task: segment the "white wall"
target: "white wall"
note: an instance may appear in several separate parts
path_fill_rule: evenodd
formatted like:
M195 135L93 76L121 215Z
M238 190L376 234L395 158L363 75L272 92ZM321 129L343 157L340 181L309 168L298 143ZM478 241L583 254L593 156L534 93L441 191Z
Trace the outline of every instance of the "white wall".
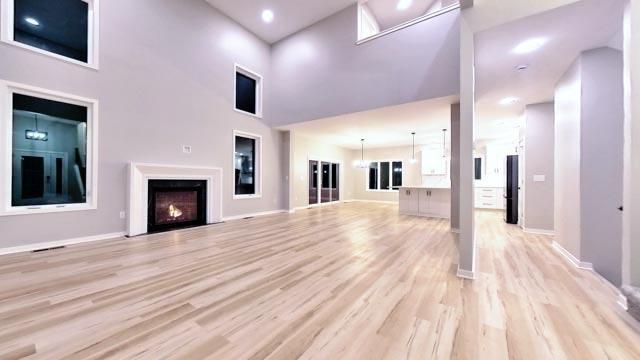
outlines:
M554 227L554 103L549 103L527 105L525 109L525 126L524 173L525 178L524 185L524 228L531 229L553 231ZM544 181L535 181L534 176L545 176Z

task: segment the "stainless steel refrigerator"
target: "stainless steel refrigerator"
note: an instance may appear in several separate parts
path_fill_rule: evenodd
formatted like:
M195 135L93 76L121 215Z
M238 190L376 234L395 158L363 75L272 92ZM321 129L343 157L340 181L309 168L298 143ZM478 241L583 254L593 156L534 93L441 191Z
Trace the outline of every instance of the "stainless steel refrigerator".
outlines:
M506 165L506 190L505 194L506 204L506 208L505 221L510 224L518 224L518 205L519 183L518 175L519 171L518 162L518 155L507 156Z

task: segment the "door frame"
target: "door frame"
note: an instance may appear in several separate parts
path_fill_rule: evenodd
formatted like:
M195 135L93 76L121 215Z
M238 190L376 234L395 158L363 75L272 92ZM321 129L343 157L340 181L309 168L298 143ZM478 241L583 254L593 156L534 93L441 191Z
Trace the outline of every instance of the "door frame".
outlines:
M306 186L307 190L307 194L306 199L307 203L307 207L327 206L330 205L344 202L344 176L345 168L344 161L325 157L308 154L306 162L307 174L308 176L309 172L309 161L317 161L319 166L318 177L318 190L317 188L318 204L309 204L308 192L309 190L309 180L307 177L307 182ZM321 177L321 162L333 163L338 164L340 169L338 179L338 194L339 196L337 201L332 201L324 203L321 202L321 192L322 188Z

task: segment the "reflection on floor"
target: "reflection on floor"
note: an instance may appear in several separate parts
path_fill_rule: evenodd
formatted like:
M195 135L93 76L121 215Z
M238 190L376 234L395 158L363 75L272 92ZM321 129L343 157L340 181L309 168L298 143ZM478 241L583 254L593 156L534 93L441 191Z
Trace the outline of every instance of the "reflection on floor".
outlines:
M58 251L0 257L0 358L32 355L36 358L147 358L276 359L311 358L334 359L468 358L475 359L527 358L534 359L640 358L640 336L628 322L630 318L616 307L612 288L591 273L571 267L551 249L548 237L523 234L517 227L504 224L499 213L485 212L478 213L479 263L477 281L456 278L456 241L447 221L399 216L394 205L349 203L174 232L81 245Z

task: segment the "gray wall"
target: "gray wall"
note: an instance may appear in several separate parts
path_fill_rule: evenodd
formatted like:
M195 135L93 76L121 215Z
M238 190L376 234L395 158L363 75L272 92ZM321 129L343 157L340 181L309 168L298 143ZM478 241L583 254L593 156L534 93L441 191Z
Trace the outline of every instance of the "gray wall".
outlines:
M110 0L101 2L100 42L100 70L96 71L68 63L2 43L0 47L0 78L100 100L98 210L0 218L0 248L49 241L124 231L126 221L119 218L119 211L126 209L126 164L131 161L173 164L222 167L224 171L223 216L230 216L283 208L283 188L281 176L281 134L261 121L233 111L234 62L240 63L262 74L268 90L272 78L270 71L270 47L201 0ZM232 133L236 129L263 135L264 176L263 198L251 200L233 200ZM182 144L192 145L193 153L189 155L181 153ZM270 107L267 101L265 123L270 119Z
M273 84L271 95L274 99L274 113L272 119L276 124L286 124L350 113L426 99L459 94L459 11L454 11L360 45L355 44L357 38L356 13L358 7L354 5L273 45Z
M581 211L582 239L581 258L585 261L593 263L596 270L617 286L621 284L622 230L622 214L617 208L622 205L623 149L624 102L623 97L623 61L622 52L609 48L600 48L583 53L582 62L581 159Z
M623 125L624 117L623 94L623 61L621 52L610 48L600 48L584 52L559 83L556 91L555 120L556 139L555 144L556 240L581 261L592 263L596 271L617 286L621 284L622 214L617 208L622 205L623 148Z
M525 185L524 190L525 195L524 204L525 228L530 229L554 231L554 103L547 103L527 105L525 109L525 139L524 162ZM533 180L535 175L545 175L545 182L539 182Z

